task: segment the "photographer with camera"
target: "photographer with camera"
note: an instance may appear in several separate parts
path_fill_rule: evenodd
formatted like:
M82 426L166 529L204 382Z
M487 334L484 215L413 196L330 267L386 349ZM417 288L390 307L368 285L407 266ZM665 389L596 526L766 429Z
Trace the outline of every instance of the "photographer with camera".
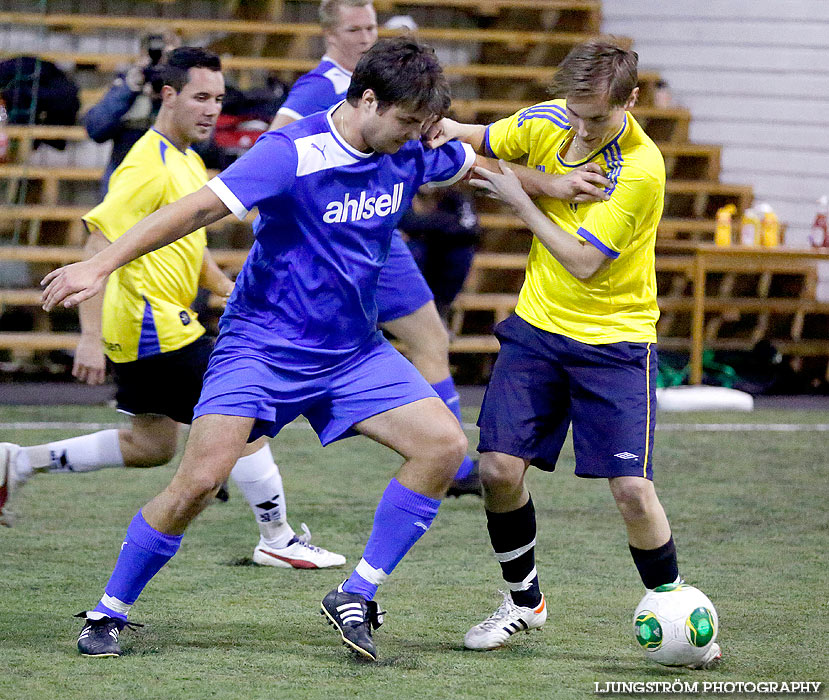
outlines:
M157 90L153 85L154 77L158 75L160 65L170 51L181 45L181 38L170 30L147 34L141 39L142 57L124 73L118 76L109 90L99 103L92 107L85 116L85 126L90 137L98 143L113 142L111 155L101 181L101 198L106 194L110 177L127 153L136 142L154 124L161 102L159 85Z

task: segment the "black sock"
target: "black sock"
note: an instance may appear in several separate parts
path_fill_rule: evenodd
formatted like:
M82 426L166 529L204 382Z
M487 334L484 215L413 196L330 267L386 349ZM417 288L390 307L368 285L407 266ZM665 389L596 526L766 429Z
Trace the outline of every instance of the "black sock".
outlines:
M679 576L675 545L672 536L665 544L655 549L647 550L639 549L629 545L630 551L641 578L646 588L652 589L662 585L675 582Z
M504 513L494 513L486 510L487 526L493 548L501 566L503 578L510 586L512 599L515 604L524 607L535 607L541 602L541 594L537 575L526 581L535 569L534 542L536 535L536 523L534 506L531 497L526 504L516 510ZM510 554L531 544L529 548L517 555ZM523 582L525 587L521 590L514 590L514 587ZM509 557L505 561L504 554Z

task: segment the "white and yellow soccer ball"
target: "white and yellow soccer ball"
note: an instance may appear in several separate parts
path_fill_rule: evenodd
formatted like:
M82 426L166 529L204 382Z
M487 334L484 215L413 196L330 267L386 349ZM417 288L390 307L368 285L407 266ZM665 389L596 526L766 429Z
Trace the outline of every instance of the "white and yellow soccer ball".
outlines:
M710 600L701 590L684 583L673 583L660 586L646 593L635 610L633 621L634 636L639 647L644 651L647 658L665 666L697 666L702 661L717 638L719 627L717 612Z

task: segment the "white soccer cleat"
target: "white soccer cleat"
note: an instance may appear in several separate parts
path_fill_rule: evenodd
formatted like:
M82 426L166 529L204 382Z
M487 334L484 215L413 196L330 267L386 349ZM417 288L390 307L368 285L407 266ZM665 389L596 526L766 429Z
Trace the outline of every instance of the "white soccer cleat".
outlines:
M311 534L305 523L302 523L303 535L295 536L285 548L272 548L261 538L253 554L253 560L256 564L283 568L314 569L339 567L345 564L346 560L344 556L310 544Z
M0 443L0 525L11 527L13 523L12 515L8 510L8 505L15 492L24 482L16 475L16 464L17 458L22 448L14 443Z
M500 591L504 597L504 601L494 613L481 623L471 628L464 637L464 646L469 649L482 650L491 650L502 646L513 634L523 631L529 632L534 629L541 629L547 618L546 600L543 595L540 604L535 608L517 606L512 600L510 594Z
M718 643L714 642L707 651L702 659L697 664L688 665L688 668L700 670L710 670L716 667L721 661L723 656L720 645Z

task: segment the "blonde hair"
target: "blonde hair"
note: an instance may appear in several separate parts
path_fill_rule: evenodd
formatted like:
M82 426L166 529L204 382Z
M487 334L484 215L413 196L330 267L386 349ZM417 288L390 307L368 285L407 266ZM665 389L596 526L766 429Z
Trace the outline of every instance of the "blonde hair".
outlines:
M327 31L335 29L340 20L340 7L360 7L372 5L372 0L321 0L319 11L319 20L323 29Z
M613 43L601 40L591 40L573 48L559 65L549 89L552 96L566 98L607 96L610 108L624 105L638 82L638 56L636 52L624 49Z

